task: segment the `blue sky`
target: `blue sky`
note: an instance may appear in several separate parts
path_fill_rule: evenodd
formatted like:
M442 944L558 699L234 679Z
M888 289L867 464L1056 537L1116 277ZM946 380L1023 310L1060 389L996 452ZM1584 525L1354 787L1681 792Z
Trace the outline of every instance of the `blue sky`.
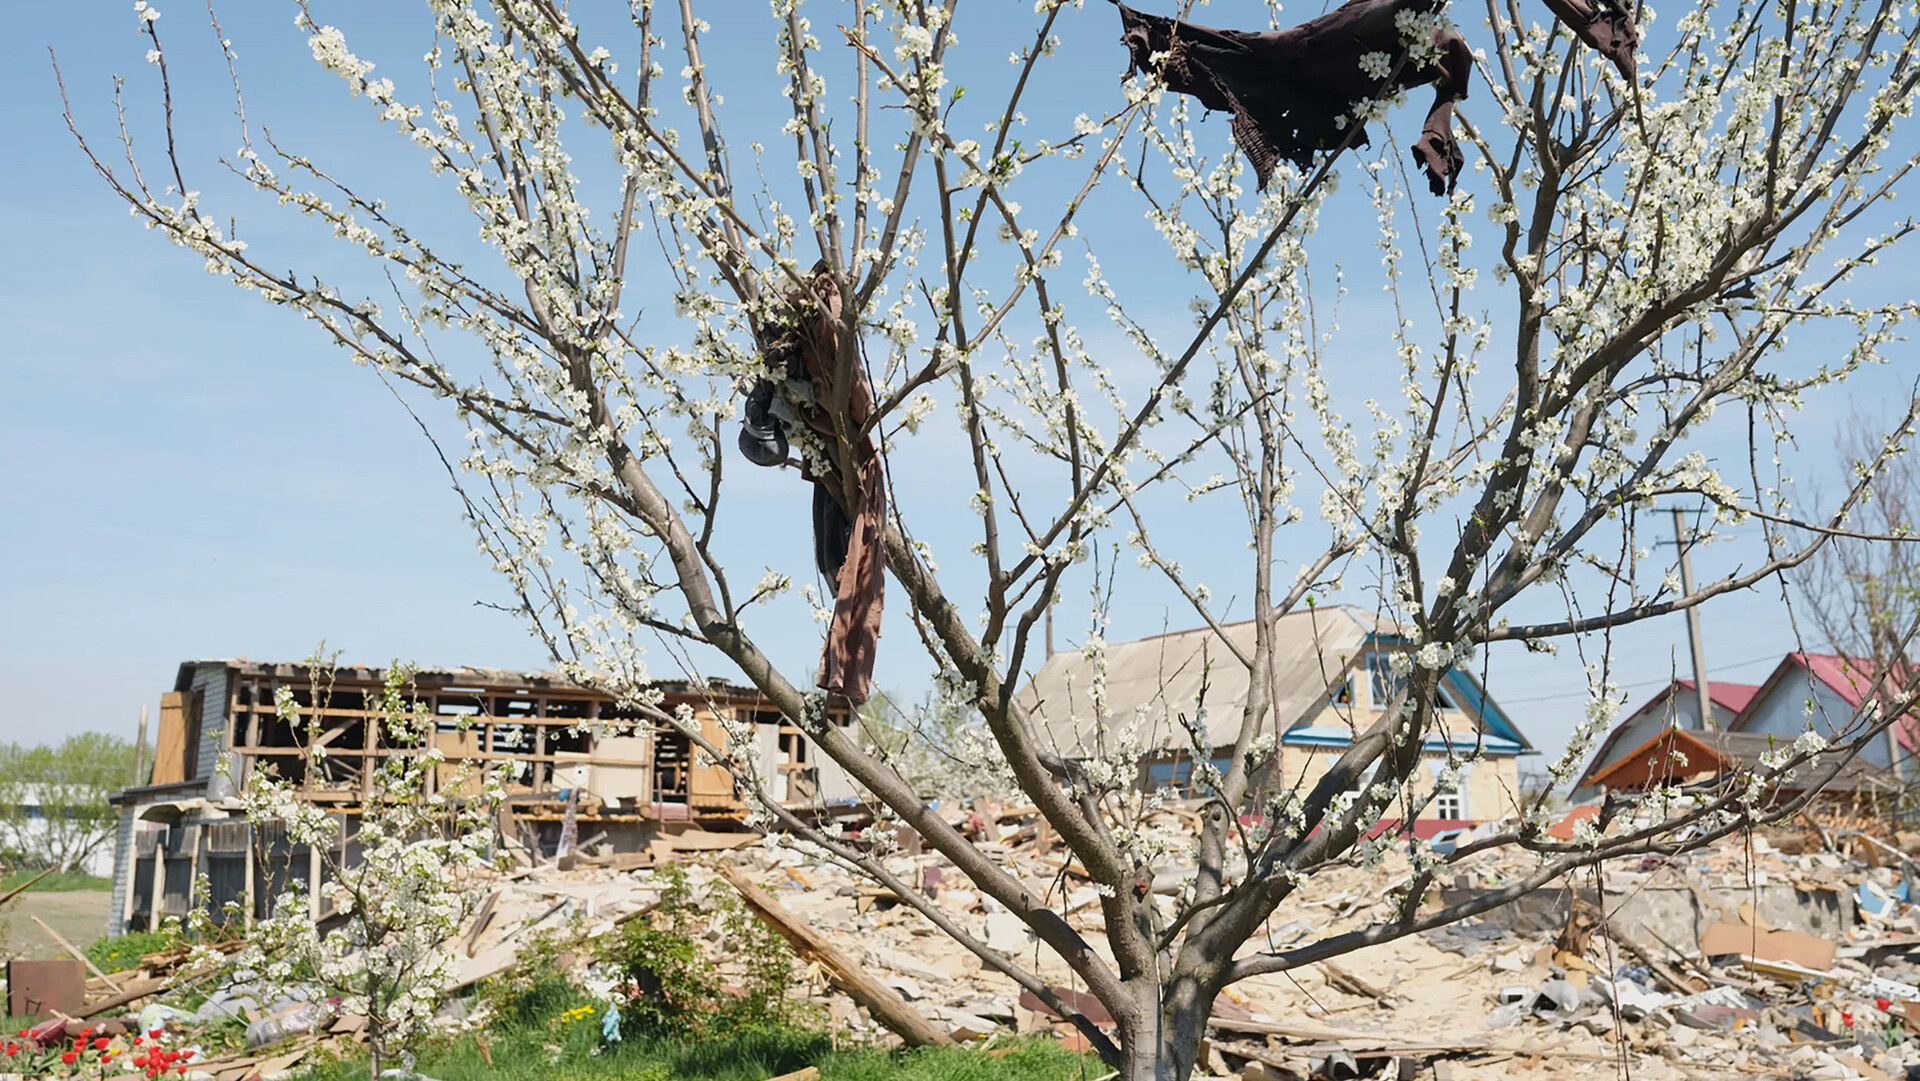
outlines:
M310 328L202 273L197 261L136 226L88 167L65 130L45 47L56 48L82 125L103 146L112 139L111 72L128 74L142 149L155 151L150 74L128 2L77 0L16 11L0 67L9 168L0 171L0 459L9 465L0 554L0 678L11 691L0 711L0 739L34 742L85 729L131 734L142 703L154 707L181 660L204 657L302 658L323 639L353 660L539 668L545 657L515 618L482 605L507 599L471 540L439 462L387 389L366 369L351 366ZM291 4L259 0L219 11L240 55L251 122L348 175L389 180L393 202L457 238L472 232L396 139L310 61ZM189 185L224 192L215 157L234 148L228 83L197 6L162 4L184 157L203 174ZM1093 3L1061 20L1065 47L1033 112L1064 116L1115 108L1124 61L1110 8ZM1082 220L1113 276L1171 329L1184 319L1185 297L1154 294L1167 257L1141 224L1138 199L1116 183L1098 192ZM1577 662L1512 651L1492 655L1490 688L1540 747L1556 748L1582 710ZM1754 681L1796 640L1776 586L1717 602L1704 615L1711 668L1724 679ZM407 90L430 39L418 12L405 5L321 2L314 9ZM1814 399L1796 423L1796 473L1808 482L1838 474L1828 461L1833 429L1856 405L1874 411L1910 377L1911 352L1896 345L1905 371L1876 369L1847 391ZM725 26L709 37L709 58L734 118L770 126L781 106L760 56ZM923 505L928 536L972 522L963 505L972 483L944 464L952 448L933 442L894 464ZM1652 684L1687 665L1683 622L1675 616L1626 631L1617 641L1617 679ZM320 236L243 199L242 233L302 266L349 273L348 260ZM1315 251L1362 267L1376 262L1365 195L1353 185L1336 195ZM1004 58L1030 17L1001 21L998 0L962 6L963 44L996 63L978 78L1004 79ZM1194 624L1163 590L1144 586L1123 598L1113 639ZM790 671L806 672L818 641L805 619L788 614L770 622L766 638ZM805 493L765 476L741 480L770 521L804 522ZM881 683L916 694L927 678L917 644L901 633L881 660ZM1235 504L1220 500L1175 526L1176 542L1245 531ZM1393 392L1357 345L1343 387L1352 397ZM1702 579L1753 563L1757 547L1736 541L1703 554ZM1259 22L1253 0L1218 0L1209 22ZM1342 307L1350 326L1385 311L1377 297L1358 291ZM1910 256L1897 254L1881 285L1911 281ZM1418 130L1418 108L1396 115L1397 130ZM1199 133L1224 142L1228 125L1215 117ZM764 4L739 0L740 13L764 21ZM1078 640L1075 625L1062 619L1062 645ZM1825 343L1812 336L1795 346L1814 355Z

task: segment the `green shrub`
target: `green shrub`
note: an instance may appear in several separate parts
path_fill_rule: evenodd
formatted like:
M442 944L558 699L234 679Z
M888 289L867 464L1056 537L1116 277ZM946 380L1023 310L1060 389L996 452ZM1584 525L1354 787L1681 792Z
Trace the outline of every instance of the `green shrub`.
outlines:
M675 930L651 927L643 919L627 923L606 954L624 979L618 991L623 1030L669 1037L697 1036L715 1011L721 993L714 969L695 942Z
M711 895L704 906L694 897L684 870L672 865L663 872L667 886L650 919L631 920L602 947L602 959L620 974L616 991L623 1031L646 1037L681 1040L736 1032L804 1026L811 1020L808 1007L786 994L796 981L795 959L786 942L762 923L731 893ZM707 931L716 931L729 950L727 975L699 943Z
M493 1017L512 1024L523 1024L542 1020L572 1005L579 994L569 979L565 959L577 934L576 930L555 928L532 933L516 950L514 962L507 970L485 981L479 990L480 1000L488 1006Z
M799 979L793 950L780 934L761 920L731 891L719 903L719 923L722 935L740 971L739 996L731 1005L731 1018L742 1027L808 1027L820 1022L817 1011L805 1002L788 996Z

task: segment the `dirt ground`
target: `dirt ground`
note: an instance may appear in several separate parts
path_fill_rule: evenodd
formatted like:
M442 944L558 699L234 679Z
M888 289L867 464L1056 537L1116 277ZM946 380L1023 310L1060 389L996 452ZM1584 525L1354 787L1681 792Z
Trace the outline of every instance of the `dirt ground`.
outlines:
M4 933L4 956L10 958L44 959L59 956L59 947L36 925L31 917L39 917L77 947L83 949L106 933L112 894L107 891L68 891L64 892L30 892L13 899L0 914L0 933Z

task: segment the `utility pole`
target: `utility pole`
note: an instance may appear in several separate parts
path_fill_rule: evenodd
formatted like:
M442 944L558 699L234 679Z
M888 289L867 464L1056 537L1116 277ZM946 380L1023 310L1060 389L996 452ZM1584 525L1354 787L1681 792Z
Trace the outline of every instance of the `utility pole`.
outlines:
M131 784L136 787L143 786L146 782L145 760L149 718L147 704L141 704L136 748L136 754L134 775Z
M1685 609L1694 680L1702 731L1716 731L1717 727L1713 713L1706 667L1704 646L1699 619L1698 604ZM1672 511L1681 577L1683 597L1691 597L1694 591L1694 582L1690 559L1690 536L1683 509L1675 506Z

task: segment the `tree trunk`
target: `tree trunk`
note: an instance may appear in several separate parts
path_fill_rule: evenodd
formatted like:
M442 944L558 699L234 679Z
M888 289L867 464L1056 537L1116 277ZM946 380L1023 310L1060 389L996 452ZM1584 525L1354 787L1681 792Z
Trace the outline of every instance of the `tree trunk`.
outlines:
M1122 1075L1123 1081L1187 1081L1192 1077L1211 1010L1212 996L1194 977L1179 977L1163 987L1151 985L1142 992L1149 997L1141 1014L1146 1020L1136 1032L1123 1025L1121 1039L1126 1060Z

